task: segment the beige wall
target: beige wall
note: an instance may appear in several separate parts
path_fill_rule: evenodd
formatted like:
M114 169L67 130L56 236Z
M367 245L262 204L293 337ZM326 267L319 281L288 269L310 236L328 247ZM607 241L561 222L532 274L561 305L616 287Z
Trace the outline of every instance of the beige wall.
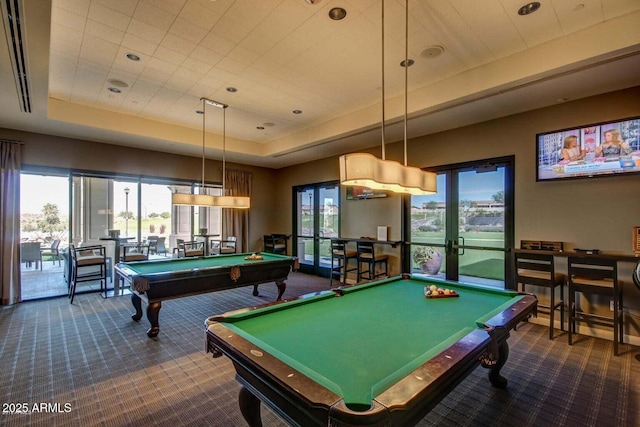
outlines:
M632 253L632 226L640 226L640 175L546 182L536 182L535 150L537 133L621 118L640 115L640 87L567 103L410 140L408 148L409 165L421 167L435 166L511 155L515 156L515 245L522 239L565 241L568 248L597 248L605 252ZM375 225L389 225L392 238L398 238L401 219L400 198L396 196L388 199L361 201L342 201L342 235L348 237L375 235ZM299 184L339 179L338 159L334 157L309 164L298 165L279 171L277 182L279 188L287 189ZM632 263L621 265L620 277L624 280L625 308L639 317L627 316L625 334L640 335L640 292L633 284L631 278ZM387 159L402 161L402 144L396 143L387 147ZM291 211L291 192L277 194L284 213ZM289 215L277 219L277 227L291 230L291 219ZM566 268L566 260L558 260L559 268ZM379 148L370 151L379 156Z

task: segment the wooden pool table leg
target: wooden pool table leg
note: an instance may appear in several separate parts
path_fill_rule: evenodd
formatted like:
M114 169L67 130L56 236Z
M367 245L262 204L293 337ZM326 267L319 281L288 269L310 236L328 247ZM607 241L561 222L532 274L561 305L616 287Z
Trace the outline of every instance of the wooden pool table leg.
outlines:
M282 296L284 293L286 289L286 283L283 281L276 281L275 283L278 288L278 292L277 301L281 300ZM258 288L258 284L256 284L255 286L254 284L253 296L257 296L259 295Z
M281 281L277 281L275 282L279 292L277 298L278 301L281 300L282 296L284 293L286 289L286 284L283 280Z
M152 338L157 336L159 332L159 313L161 306L161 302L155 302L149 304L147 308L147 318L151 324L151 328L147 332L148 337ZM142 317L142 303L141 299L138 295L131 293L131 301L133 306L136 311L131 317L134 321L139 321Z
M151 328L147 332L148 337L152 338L157 336L159 332L159 312L161 308L161 302L159 301L157 302L149 303L147 309L147 318L151 324Z
M262 427L260 408L261 401L247 389L242 385L239 392L239 407L244 418L250 427Z
M508 382L507 379L500 374L500 370L505 364L508 358L509 353L509 349L507 341L505 339L498 347L498 359L495 365L489 367L489 379L493 386L497 388L505 388Z
M141 300L139 296L133 293L131 295L131 301L133 306L136 311L131 317L134 321L139 321L142 317L142 311Z

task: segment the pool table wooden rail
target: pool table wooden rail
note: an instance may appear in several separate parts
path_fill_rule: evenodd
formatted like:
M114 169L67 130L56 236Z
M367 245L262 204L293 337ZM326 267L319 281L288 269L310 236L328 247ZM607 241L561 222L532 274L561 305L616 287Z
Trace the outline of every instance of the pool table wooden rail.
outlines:
M253 285L253 296L259 296L258 285L263 283L274 282L278 289L277 299L280 300L286 289L285 281L291 271L298 268L298 259L294 257L283 257L277 260L260 260L244 263L231 263L227 265L204 268L183 269L141 274L135 268L137 262L127 263L119 263L115 266L116 278L120 278L131 288L131 302L136 312L130 317L135 321L139 321L142 317L142 301L147 303L146 316L152 326L146 333L151 339L159 334L159 313L162 306L162 301ZM155 261L161 263L166 262L168 266L173 261ZM247 253L233 256L251 255Z
M237 334L224 325L225 316L252 311L265 306L258 306L210 317L205 321L206 331L206 351L217 357L224 355L230 358L236 370L236 378L241 384L239 399L241 411L250 426L261 426L260 405L261 400L291 425L341 425L363 425L363 412L349 409L341 397L264 350L257 349L255 344ZM369 409L365 410L366 420L365 425L388 426L416 424L472 371L479 365L489 369L489 378L494 387L505 388L508 381L500 375L500 370L506 362L509 351L507 341L511 329L535 313L538 301L533 294L525 294L519 302L493 317L409 374L374 398ZM338 297L344 295L338 290L324 291L270 304L277 304L332 292Z

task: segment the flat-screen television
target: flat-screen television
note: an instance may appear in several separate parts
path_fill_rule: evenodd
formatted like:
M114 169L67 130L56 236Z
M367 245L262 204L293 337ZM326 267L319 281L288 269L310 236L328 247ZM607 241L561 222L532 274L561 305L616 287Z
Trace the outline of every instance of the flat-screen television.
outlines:
M537 181L572 178L607 176L640 172L640 117L633 117L620 120L587 125L537 134Z
M348 186L346 189L346 200L361 200L377 198L382 198L387 197L387 192L380 190L373 190L365 187L357 186Z

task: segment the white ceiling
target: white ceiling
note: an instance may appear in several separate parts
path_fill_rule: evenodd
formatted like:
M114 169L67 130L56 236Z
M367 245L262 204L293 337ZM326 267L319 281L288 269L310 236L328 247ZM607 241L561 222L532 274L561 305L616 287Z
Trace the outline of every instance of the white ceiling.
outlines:
M71 137L200 157L202 150L202 116L194 113L202 107L201 96L226 103L227 160L275 168L380 145L381 97L381 4L379 0L300 0L22 0L32 113L21 112L7 44L0 42L0 89L4 96L0 110L0 127ZM640 85L640 0L541 0L541 9L528 16L516 14L526 0L409 0L409 57L416 61L408 73L409 138L436 132L599 93ZM388 124L387 142L401 139L404 110L404 68L399 65L405 54L405 0L385 0L385 102ZM222 110L207 106L207 158L221 157ZM341 22L329 19L328 10L342 6L348 13ZM118 95L109 91L111 78L129 84ZM425 58L424 49L441 45L445 51L436 58ZM126 52L141 56L139 63L128 60Z

